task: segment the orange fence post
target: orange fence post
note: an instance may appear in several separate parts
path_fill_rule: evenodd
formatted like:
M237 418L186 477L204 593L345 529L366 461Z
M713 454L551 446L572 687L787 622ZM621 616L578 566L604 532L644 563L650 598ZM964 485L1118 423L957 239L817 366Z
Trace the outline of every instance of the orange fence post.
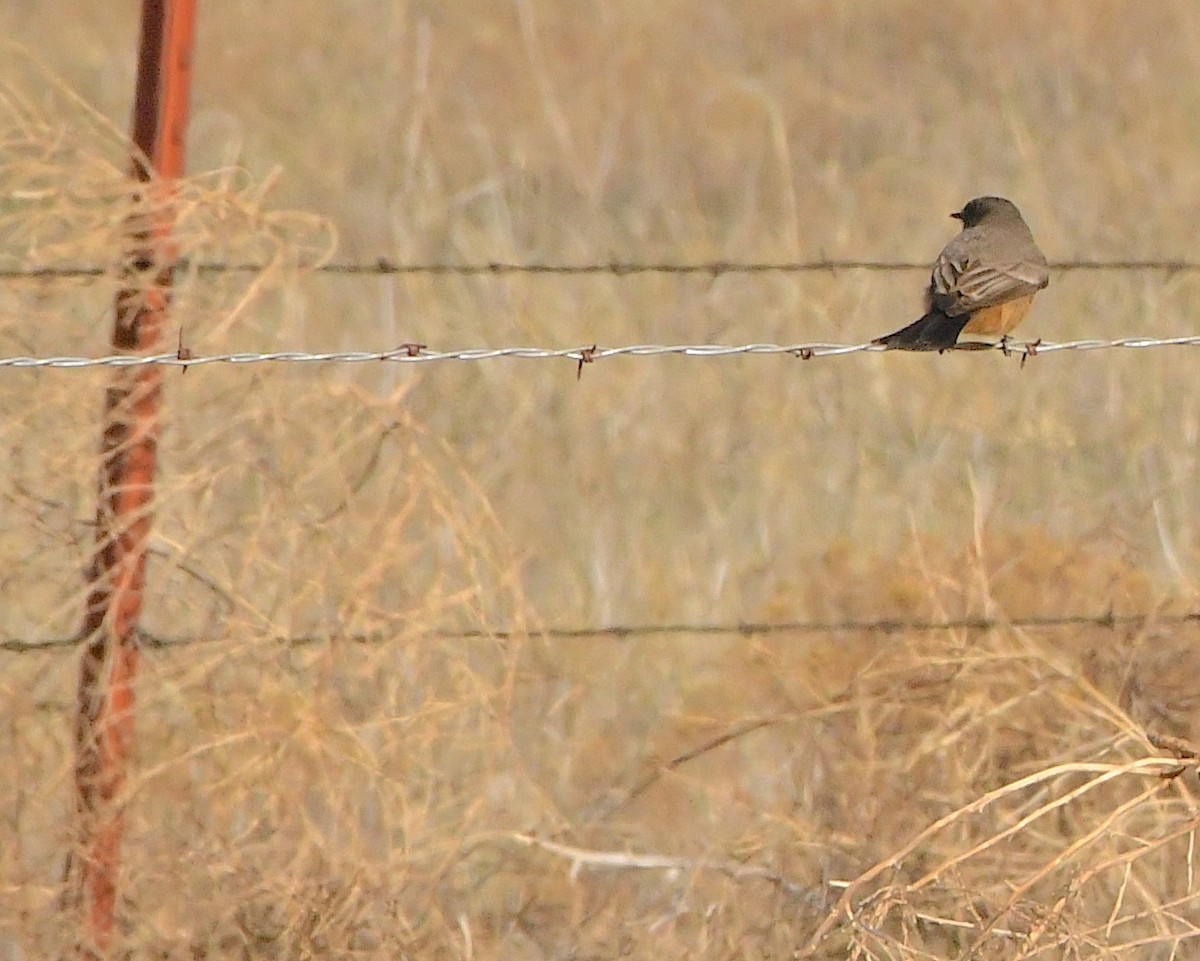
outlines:
M89 593L80 635L82 645L76 725L75 789L79 820L77 891L83 914L80 956L101 959L112 952L123 815L120 795L134 738L134 684L138 663L137 635L145 580L146 546L152 518L163 369L153 366L115 370L106 394L99 480L95 551L89 573ZM129 283L116 294L112 343L115 352L150 353L160 345L169 303L175 252L172 242L171 183L182 175L194 25L194 0L144 0L133 120L131 176L145 187L139 199L145 207L130 218L125 268Z

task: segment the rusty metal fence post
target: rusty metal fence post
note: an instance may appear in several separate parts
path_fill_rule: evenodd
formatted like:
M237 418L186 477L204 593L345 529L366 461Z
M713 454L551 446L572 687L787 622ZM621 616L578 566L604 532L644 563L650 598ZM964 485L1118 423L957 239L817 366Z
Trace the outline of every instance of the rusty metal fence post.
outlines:
M138 664L137 635L145 583L146 545L152 522L163 368L115 369L106 394L99 474L95 550L90 567L88 599L80 633L82 646L76 724L75 786L79 828L74 885L83 916L79 952L83 958L103 958L112 954L124 818L121 793L134 740L134 686ZM112 346L119 353L149 353L159 347L169 305L174 260L172 190L183 169L194 26L195 0L144 0L132 132L131 176L136 183L136 212L130 217L124 261L125 283L115 297Z

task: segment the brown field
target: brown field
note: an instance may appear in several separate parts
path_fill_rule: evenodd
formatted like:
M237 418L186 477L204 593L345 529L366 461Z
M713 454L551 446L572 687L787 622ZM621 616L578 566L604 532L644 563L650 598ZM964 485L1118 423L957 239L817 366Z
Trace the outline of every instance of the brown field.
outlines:
M996 354L607 359L577 371L569 360L422 365L207 366L169 375L146 629L158 640L143 657L120 908L128 958L691 959L1200 959L1196 768L1177 778L1147 734L1200 737L1200 625L1185 622L1200 585L1199 399L1192 348L1053 353L1025 363ZM931 260L956 227L945 215L981 192L1013 197L1051 259L1200 259L1200 8L1193 0L1004 2L513 2L201 4L189 163L198 176L181 191L181 244L190 257L268 262L261 274L181 276L175 318L193 352L660 343L860 342L914 318L925 277L916 271L624 276L346 277L314 272L313 261L482 262ZM61 879L72 840L71 723L77 662L68 646L22 651L22 643L69 637L81 618L106 370L0 370L0 961L62 956L78 931ZM0 269L116 261L123 213L122 147L133 83L138 4L0 4L0 109ZM1018 335L1052 340L1196 334L1200 271L1056 271ZM0 280L0 357L107 354L115 274L90 281ZM556 627L985 619L1000 626L564 636ZM1108 613L1146 618L1044 627L1013 620Z

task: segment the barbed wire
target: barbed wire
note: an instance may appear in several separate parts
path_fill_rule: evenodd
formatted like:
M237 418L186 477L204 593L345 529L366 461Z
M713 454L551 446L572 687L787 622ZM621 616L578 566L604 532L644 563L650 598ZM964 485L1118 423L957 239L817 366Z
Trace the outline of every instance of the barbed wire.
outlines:
M475 263L403 263L382 256L370 261L295 265L300 269L326 274L379 276L398 275L430 275L475 276L520 274L531 275L604 275L623 277L650 274L713 275L733 274L800 273L851 271L886 272L929 271L931 264L925 261L820 258L794 261L732 261L718 260L687 263L620 261L580 263L529 263L494 261ZM1200 260L1162 258L1097 260L1067 259L1050 262L1050 269L1061 272L1082 271L1155 271L1171 273L1200 271ZM119 275L122 265L79 264L75 265L27 267L16 266L0 267L0 281L42 280L77 280ZM185 258L176 261L177 270L202 274L231 274L260 273L278 265L265 262L192 261Z
M529 628L525 630L476 628L463 630L433 629L420 631L424 638L439 640L486 640L505 641L531 637L559 640L608 639L618 641L685 636L738 636L747 637L860 633L888 637L896 634L1009 629L1032 630L1077 627L1097 627L1111 630L1158 625L1181 625L1200 622L1200 610L1174 614L1155 611L1126 614L1107 612L1099 614L1068 613L1007 618L982 616L932 620L895 618L847 619L838 621L684 622L570 627ZM268 642L291 647L341 643L364 645L381 644L402 635L402 631L377 631L269 636ZM22 654L75 648L80 642L79 637L62 637L39 640L12 638L0 642L0 652ZM143 649L172 650L229 640L221 636L193 635L173 638L142 630L138 640Z
M683 356L693 358L715 358L750 355L785 355L805 360L869 352L883 352L886 348L872 343L847 344L824 342L811 342L786 345L763 343L733 345L711 344L687 344L665 345L645 344L604 347L596 345L565 348L546 348L526 346L483 347L441 351L416 343L406 343L386 350L310 352L306 351L244 352L198 356L182 346L174 353L147 355L72 356L42 357L22 356L0 357L0 368L35 368L76 369L98 367L131 367L164 366L184 368L212 365L281 364L428 363L451 361L475 362L505 359L540 360L569 360L581 366L605 359L623 357ZM1062 342L1030 341L962 342L947 350L960 351L997 351L1026 359L1033 356L1070 351L1200 346L1200 334L1160 338L1135 336L1110 340L1092 339Z

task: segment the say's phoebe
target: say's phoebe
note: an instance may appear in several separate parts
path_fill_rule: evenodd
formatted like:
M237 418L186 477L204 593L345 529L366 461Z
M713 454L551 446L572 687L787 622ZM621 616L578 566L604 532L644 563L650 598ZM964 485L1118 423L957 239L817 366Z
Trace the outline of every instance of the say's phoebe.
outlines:
M999 334L1004 339L1026 316L1036 292L1048 285L1047 262L1015 205L1002 197L982 197L970 200L960 212L949 215L961 221L964 229L945 246L934 265L927 295L927 313L901 330L871 341L890 349L941 351L954 346L960 333Z

